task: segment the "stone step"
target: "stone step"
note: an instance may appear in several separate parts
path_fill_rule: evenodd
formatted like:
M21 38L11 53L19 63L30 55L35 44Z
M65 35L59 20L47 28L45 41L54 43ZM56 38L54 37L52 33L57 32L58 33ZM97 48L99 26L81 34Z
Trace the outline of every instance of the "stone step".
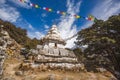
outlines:
M79 63L76 61L55 61L43 60L37 60L34 62L39 63Z

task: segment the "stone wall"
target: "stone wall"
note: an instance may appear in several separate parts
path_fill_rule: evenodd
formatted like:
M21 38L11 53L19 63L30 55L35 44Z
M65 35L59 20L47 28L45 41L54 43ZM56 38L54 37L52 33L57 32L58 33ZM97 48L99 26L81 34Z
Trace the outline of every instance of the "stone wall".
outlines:
M30 50L30 52L28 56L31 56L31 58L28 58L32 61L28 61L29 65L30 63L32 67L40 68L40 71L41 69L42 71L41 66L48 69L54 69L69 70L74 70L72 71L76 70L81 71L79 70L84 70L84 66L83 64L78 62L77 58L74 53L75 52L66 49L60 48L42 48L42 46L38 46L40 47L38 49L34 49ZM35 58L32 58L33 57Z

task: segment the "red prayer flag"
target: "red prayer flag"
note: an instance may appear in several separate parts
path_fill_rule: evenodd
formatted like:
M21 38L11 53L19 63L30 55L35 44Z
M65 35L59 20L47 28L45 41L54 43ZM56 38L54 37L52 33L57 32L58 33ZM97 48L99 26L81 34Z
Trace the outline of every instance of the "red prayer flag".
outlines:
M49 11L49 8L46 8L47 11Z
M90 18L88 18L88 20L93 20Z

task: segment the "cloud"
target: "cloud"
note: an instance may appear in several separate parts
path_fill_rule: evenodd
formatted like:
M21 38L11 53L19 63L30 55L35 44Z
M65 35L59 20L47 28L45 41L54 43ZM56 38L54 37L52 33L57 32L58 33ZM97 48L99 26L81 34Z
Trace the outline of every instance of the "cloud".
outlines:
M67 13L71 15L69 15L63 16L60 18L60 21L57 26L58 26L58 27L60 34L61 35L63 39L65 39L70 37L77 33L76 25L74 25L74 23L75 19L72 15L79 13L79 10L81 2L80 0L79 2L75 4L74 0L67 0ZM74 44L75 38L72 39L67 41L66 47L71 48L75 45Z
M93 15L100 19L106 20L111 16L115 14L116 14L120 13L120 0L101 0L103 1L99 1L99 2L93 10L92 13Z
M35 38L39 39L44 36L44 34L34 29L34 28L31 24L21 17L20 12L19 14L19 10L18 12L17 9L13 7L8 4L7 3L8 0L0 0L0 18L3 20L11 22L17 24L17 26L19 26L28 30L27 35L28 33L28 37L33 38L37 37ZM26 5L27 4L22 3L21 5L20 1L18 4L18 0L9 0L9 1L13 2L17 5L21 7L28 8ZM47 29L47 24L46 27Z
M5 3L8 1L4 0L0 0L0 18L3 20L12 22L16 22L16 20L20 17L20 13L13 7L12 7Z
M16 21L19 17L19 12L17 12L14 8L10 7L9 7L8 11L6 8L0 8L0 18L6 21L15 22L16 22Z
M20 2L19 0L7 0L15 4L16 6L25 8L30 9L31 8L28 4ZM30 0L29 0L25 0L23 1L30 2Z
M44 25L45 30L46 29L49 29L49 26L48 25Z
M45 31L48 32L49 30L49 26L48 25L44 25Z
M30 24L28 24L29 29L34 30L33 26Z
M46 13L42 13L41 15L43 18L48 16L47 15Z
M44 37L44 34L38 31L32 31L34 32L28 31L28 33L27 33L29 37L33 39L34 38L40 39L40 38Z
M0 4L4 4L6 1L7 0L0 0Z
M101 0L103 1L98 1L98 3L93 9L91 12L91 14L95 16L96 18L104 20L107 20L110 16L120 13L120 1L118 0ZM86 22L83 26L83 27L80 28L83 29L89 27L94 23L92 22Z

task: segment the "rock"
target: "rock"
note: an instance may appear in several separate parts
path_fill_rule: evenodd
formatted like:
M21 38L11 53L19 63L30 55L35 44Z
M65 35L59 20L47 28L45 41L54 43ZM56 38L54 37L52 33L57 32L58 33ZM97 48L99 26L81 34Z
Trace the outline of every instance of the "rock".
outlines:
M27 63L24 63L20 64L20 70L25 71L27 71L31 69L31 65Z
M38 50L32 49L30 51L33 55L38 54Z
M36 49L37 48L39 50L40 50L44 47L41 45L37 45Z
M48 51L50 55L54 55L54 50L51 48L50 47Z
M9 77L5 77L7 78L3 78L2 80L17 80L15 78Z
M97 68L95 69L99 72L103 72L108 71L104 68Z
M39 69L42 71L47 71L47 67L48 68L46 65L42 64L39 66Z
M68 49L68 56L73 57L75 57L75 55L73 51L69 51Z
M59 56L59 49L54 49L53 48L54 56Z
M14 73L16 74L15 75L19 76L23 76L23 72L22 71L18 71Z
M38 54L39 53L41 55L46 55L46 53L49 53L45 50L39 50Z
M23 80L34 80L34 77L30 76L26 76Z
M60 56L68 56L68 51L64 49L60 49Z
M48 80L55 80L55 76L56 75L52 74L48 76Z

